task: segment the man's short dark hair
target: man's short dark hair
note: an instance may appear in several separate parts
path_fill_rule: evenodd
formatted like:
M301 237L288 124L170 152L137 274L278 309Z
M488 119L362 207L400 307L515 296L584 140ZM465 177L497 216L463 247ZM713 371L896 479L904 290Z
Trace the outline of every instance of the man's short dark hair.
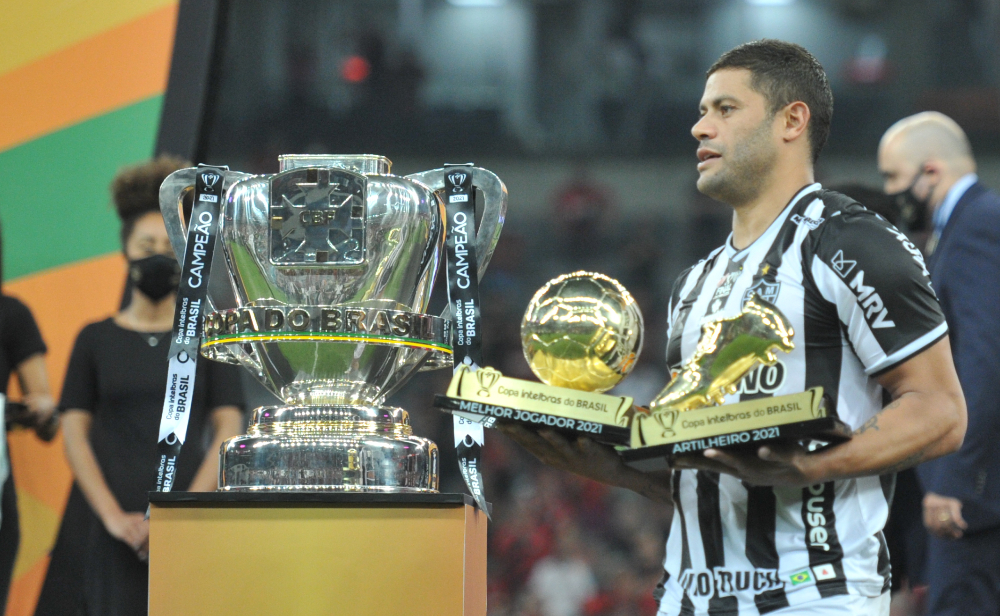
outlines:
M771 39L764 39L740 45L722 55L707 72L707 77L722 69L745 69L751 72L751 87L766 98L771 116L793 102L801 101L809 107L811 114L808 130L813 163L817 160L828 138L833 110L833 96L825 71L815 57L803 47L792 43Z

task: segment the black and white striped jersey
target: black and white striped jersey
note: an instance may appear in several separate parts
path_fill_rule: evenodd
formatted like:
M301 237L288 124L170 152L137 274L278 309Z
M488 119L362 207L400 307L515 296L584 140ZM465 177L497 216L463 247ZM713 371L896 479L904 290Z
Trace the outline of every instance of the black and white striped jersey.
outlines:
M920 252L888 222L846 197L813 184L802 189L760 238L739 252L730 241L681 275L675 283L670 302L667 361L673 372L695 351L703 321L736 314L753 291L777 306L793 324L795 348L772 367L762 366L744 378L737 393L727 397L727 403L768 396L790 394L820 385L830 395L840 418L855 429L883 408L883 391L874 377L924 350L946 334L947 328ZM661 614L710 616L760 614L834 595L851 594L877 596L889 587L889 562L882 530L887 517L892 478L866 477L794 489L751 486L732 476L684 469L673 473L674 518L667 545Z

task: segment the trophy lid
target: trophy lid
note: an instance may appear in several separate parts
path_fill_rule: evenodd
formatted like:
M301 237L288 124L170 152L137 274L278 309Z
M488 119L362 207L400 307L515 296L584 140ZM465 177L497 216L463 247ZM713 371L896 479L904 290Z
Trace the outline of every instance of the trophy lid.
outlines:
M279 170L283 172L292 169L304 167L335 167L362 174L389 174L392 162L384 156L370 154L350 155L310 154L287 154L279 156Z

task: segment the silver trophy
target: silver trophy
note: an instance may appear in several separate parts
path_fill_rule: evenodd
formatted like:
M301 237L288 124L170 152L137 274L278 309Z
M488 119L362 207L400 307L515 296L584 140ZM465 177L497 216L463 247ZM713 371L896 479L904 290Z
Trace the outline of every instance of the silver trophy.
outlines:
M227 440L220 451L220 490L315 490L385 492L433 492L438 488L438 448L431 440L413 435L406 410L383 405L386 398L417 372L452 366L449 318L425 314L444 248L443 168L401 177L390 174L390 160L376 155L283 155L277 175L225 172L217 260L209 292L201 354L209 359L243 365L286 405L255 409L247 434ZM484 213L475 244L482 276L499 237L507 205L507 190L497 176L483 168L471 168L474 183L484 194ZM183 220L182 199L194 187L197 168L185 168L168 176L159 190L162 211L175 252L183 255L187 223ZM231 284L218 284L221 275Z

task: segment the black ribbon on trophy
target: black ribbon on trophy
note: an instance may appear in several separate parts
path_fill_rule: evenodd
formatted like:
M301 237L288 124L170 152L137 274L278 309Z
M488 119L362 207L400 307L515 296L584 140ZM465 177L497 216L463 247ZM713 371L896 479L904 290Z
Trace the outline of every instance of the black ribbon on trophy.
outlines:
M452 344L455 370L464 364L474 371L482 365L482 336L480 298L478 280L478 265L475 247L476 232L475 213L475 187L472 183L471 164L461 165L444 165L444 193L447 219L446 236L448 295L452 320ZM455 445L461 474L478 507L489 516L479 464L484 440L484 429L482 425L458 414L453 414Z
M167 383L159 431L157 450L159 455L156 484L156 492L170 492L175 478L177 457L185 441L193 396L209 279L217 233L226 167L199 166L196 176L193 207L188 222L187 241L183 257L180 283L176 300L173 326L170 345Z

